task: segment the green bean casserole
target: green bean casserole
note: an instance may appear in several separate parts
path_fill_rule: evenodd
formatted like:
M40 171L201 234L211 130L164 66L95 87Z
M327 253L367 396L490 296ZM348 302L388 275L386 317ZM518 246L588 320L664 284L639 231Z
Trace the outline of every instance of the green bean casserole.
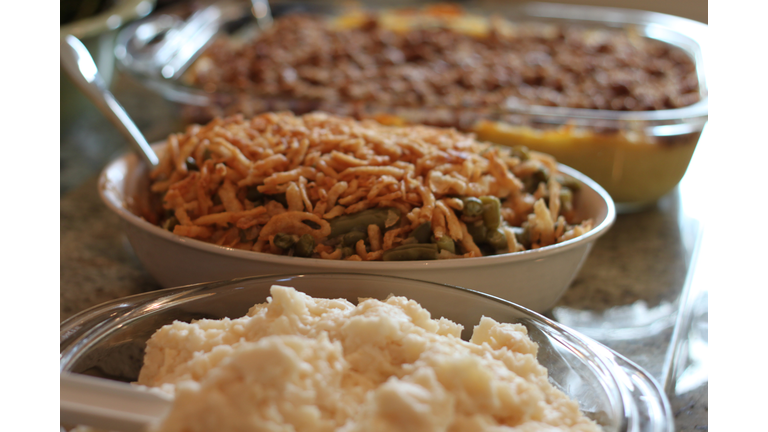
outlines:
M240 116L216 119L204 126L192 125L184 133L170 135L158 166L151 172L151 190L158 201L157 210L143 212L146 219L178 235L185 236L226 247L300 257L370 261L427 260L486 256L540 248L578 237L592 228L592 220L575 220L574 195L578 193L579 182L559 172L553 157L521 147L504 148L477 141L473 136L450 129L422 126L390 126L317 112L301 116L285 113L266 113L247 120Z

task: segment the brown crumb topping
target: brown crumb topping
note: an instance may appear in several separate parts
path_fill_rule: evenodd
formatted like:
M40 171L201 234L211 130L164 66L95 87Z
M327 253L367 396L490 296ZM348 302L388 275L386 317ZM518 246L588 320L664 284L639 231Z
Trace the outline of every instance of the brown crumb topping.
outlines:
M480 35L439 26L396 31L388 28L371 15L359 25L341 30L333 28L329 21L316 16L289 15L276 20L272 30L238 47L226 39L219 39L189 73L192 84L210 91L246 91L268 96L311 99L327 102L346 101L365 102L388 106L437 106L471 108L475 107L535 105L593 109L641 111L677 108L691 105L699 100L699 86L694 63L683 51L662 42L641 37L629 31L585 28L542 24L515 24L499 19L487 20L487 31Z

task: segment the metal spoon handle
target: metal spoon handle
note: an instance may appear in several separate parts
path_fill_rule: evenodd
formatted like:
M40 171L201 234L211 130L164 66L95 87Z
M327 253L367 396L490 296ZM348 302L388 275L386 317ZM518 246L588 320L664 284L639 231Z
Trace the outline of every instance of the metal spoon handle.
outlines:
M151 167L157 166L159 159L125 110L117 101L108 89L87 49L77 38L70 35L61 38L61 48L60 52L61 66L80 90L90 99L108 120L121 132L142 158Z
M267 30L273 23L273 19L271 9L268 0L251 0L252 4L252 12L257 20L257 24L262 31Z

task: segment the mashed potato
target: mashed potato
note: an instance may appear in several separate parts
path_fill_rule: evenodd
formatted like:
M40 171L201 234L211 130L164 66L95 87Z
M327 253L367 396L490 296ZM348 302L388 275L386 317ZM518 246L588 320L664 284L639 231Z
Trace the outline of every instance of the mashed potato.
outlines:
M175 392L175 400L169 415L151 431L340 431L598 431L598 427L580 412L577 404L548 382L546 369L536 361L537 345L528 338L526 328L517 324L500 324L485 316L476 327L469 343L460 339L461 326L442 318L436 321L415 301L393 296L385 301L363 300L356 306L345 300L315 299L288 287L273 286L267 303L253 306L246 316L237 319L201 320L190 324L177 321L158 330L148 342L145 359L138 383Z

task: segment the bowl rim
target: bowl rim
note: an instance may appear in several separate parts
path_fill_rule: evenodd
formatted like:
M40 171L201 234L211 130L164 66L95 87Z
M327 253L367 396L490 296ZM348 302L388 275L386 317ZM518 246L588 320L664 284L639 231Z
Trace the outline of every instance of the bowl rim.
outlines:
M298 258L304 268L332 267L338 270L413 270L421 268L439 269L444 268L460 268L541 259L568 250L582 246L595 240L607 232L616 219L616 207L610 195L598 184L583 174L574 169L558 163L558 170L575 178L600 196L606 208L605 218L588 232L570 240L537 249L489 256L443 260L405 261L352 261L294 257L230 248L174 234L155 225L129 211L125 205L125 196L120 204L110 196L111 187L109 185L114 183L108 173L125 164L125 171L142 166L135 153L129 152L109 163L99 175L97 188L102 201L126 222L148 233L180 246L190 247L205 252L244 260L286 265L296 264ZM165 142L161 141L151 144L154 149L161 149ZM118 181L125 182L125 173Z
M65 373L64 368L79 357L73 350L78 351L95 337L95 342L143 316L216 294L205 292L225 287L237 290L240 283L251 281L272 281L272 285L286 279L307 278L335 278L352 276L395 283L399 281L453 290L496 303L521 313L522 317L536 322L550 329L557 334L560 343L591 359L593 372L612 384L610 388L603 386L606 391L618 397L624 410L621 431L638 431L638 427L632 420L638 413L640 403L648 405L649 417L655 427L649 430L668 432L674 431L674 422L670 403L660 384L646 371L631 360L597 341L543 315L516 303L484 292L449 284L390 275L343 272L300 273L280 273L245 277L219 281L199 283L156 290L107 301L84 310L60 323L60 373ZM107 315L102 313L113 311Z
M331 278L351 276L365 278L389 280L393 282L400 280L420 284L431 285L469 293L488 299L533 315L550 326L566 333L574 334L582 338L592 339L570 328L518 303L485 292L446 283L388 274L378 274L334 271L332 272L319 272L273 273L241 277L216 281L199 282L180 286L162 288L146 292L138 293L105 301L78 312L60 323L60 336L67 336L69 327L83 325L74 323L112 305L129 306L130 301L143 301L135 304L143 305L147 302L152 302L163 299L168 299L158 308L142 309L140 315L175 306L171 303L179 300L185 295L189 295L189 301L199 298L199 291L203 291L229 285L235 285L253 280L272 280L278 282L284 279L309 278ZM130 306L127 310L134 310Z

